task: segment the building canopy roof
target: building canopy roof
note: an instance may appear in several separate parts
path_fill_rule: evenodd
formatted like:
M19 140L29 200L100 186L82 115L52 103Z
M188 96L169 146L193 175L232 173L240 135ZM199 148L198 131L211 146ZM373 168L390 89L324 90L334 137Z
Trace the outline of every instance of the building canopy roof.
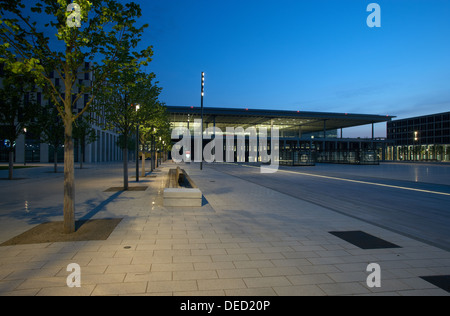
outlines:
M389 116L362 114L338 113L295 111L269 110L226 108L222 108L204 107L204 123L215 123L217 127L225 130L226 127L241 127L245 128L259 125L268 126L272 123L282 129L285 128L300 130L303 132L317 132L325 130L334 130L344 128L366 125L374 123L390 122L396 116ZM192 122L196 119L201 119L201 107L179 107L167 106L168 111L171 115L171 122Z

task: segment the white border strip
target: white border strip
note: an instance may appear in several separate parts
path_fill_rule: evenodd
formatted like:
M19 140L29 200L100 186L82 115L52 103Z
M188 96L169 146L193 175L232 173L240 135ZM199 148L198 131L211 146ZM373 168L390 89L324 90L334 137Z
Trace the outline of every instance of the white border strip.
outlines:
M446 196L450 196L450 193L439 192L435 191L426 190L411 188L399 186L383 184L364 181L355 180L335 177L326 176L306 173L301 172L297 172L279 169L278 172L293 173L291 174L303 175L313 177L342 181L355 183L362 184L378 186L404 190L433 194ZM248 165L240 165L245 167L254 168L260 168L258 167L250 166Z

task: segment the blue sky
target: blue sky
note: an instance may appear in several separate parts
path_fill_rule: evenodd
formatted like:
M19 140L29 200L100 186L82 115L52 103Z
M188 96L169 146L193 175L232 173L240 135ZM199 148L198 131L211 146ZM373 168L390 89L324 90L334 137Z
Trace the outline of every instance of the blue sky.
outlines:
M383 1L347 0L240 0L153 0L140 2L143 10L142 21L150 25L143 38L143 45L153 45L155 53L153 61L146 71L154 71L163 89L161 100L168 105L185 106L200 106L200 75L203 70L206 74L205 106L245 108L360 113L390 115L405 117L448 111L450 107L450 0L387 0ZM366 9L370 2L377 2L381 8L381 28L369 28L365 21L370 14ZM377 128L377 134L384 133L385 125Z

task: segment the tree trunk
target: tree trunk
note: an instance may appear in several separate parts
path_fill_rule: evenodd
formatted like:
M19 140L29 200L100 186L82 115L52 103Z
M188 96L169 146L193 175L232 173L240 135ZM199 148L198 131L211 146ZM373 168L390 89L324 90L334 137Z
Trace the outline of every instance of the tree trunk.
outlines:
M70 234L75 232L75 188L74 165L74 148L72 136L72 120L70 119L65 122L65 136L64 159L64 233Z
M80 150L79 157L80 169L84 168L83 167L84 154L85 148L84 140L81 140L80 143Z
M57 169L58 153L58 149L59 148L55 147L54 152L54 173L57 173Z
M141 155L142 155L142 167L141 176L144 177L145 177L146 172L145 171L145 164L146 158L145 151L143 151Z
M156 167L155 168L155 163L154 146L154 136L152 136L151 141L151 169L152 173L153 171Z
M123 172L124 190L128 190L128 148L123 148Z
M14 160L14 153L11 149L9 152L9 173L8 178L9 180L13 180L13 176Z

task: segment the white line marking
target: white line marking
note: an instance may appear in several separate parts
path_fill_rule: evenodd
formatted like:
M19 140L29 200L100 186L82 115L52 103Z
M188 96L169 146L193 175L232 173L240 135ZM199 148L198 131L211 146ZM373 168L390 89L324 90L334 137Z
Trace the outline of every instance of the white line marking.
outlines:
M307 173L290 171L286 170L281 170L281 169L277 171L280 172L291 173L293 174L309 176L313 177L329 179L334 180L343 181L362 184L378 186L398 189L412 191L420 192L446 196L450 196L450 193L448 193L433 191L418 189L399 186L383 184L356 180L334 177L319 175L311 174ZM246 165L241 165L243 166L251 168L260 168L258 167Z

